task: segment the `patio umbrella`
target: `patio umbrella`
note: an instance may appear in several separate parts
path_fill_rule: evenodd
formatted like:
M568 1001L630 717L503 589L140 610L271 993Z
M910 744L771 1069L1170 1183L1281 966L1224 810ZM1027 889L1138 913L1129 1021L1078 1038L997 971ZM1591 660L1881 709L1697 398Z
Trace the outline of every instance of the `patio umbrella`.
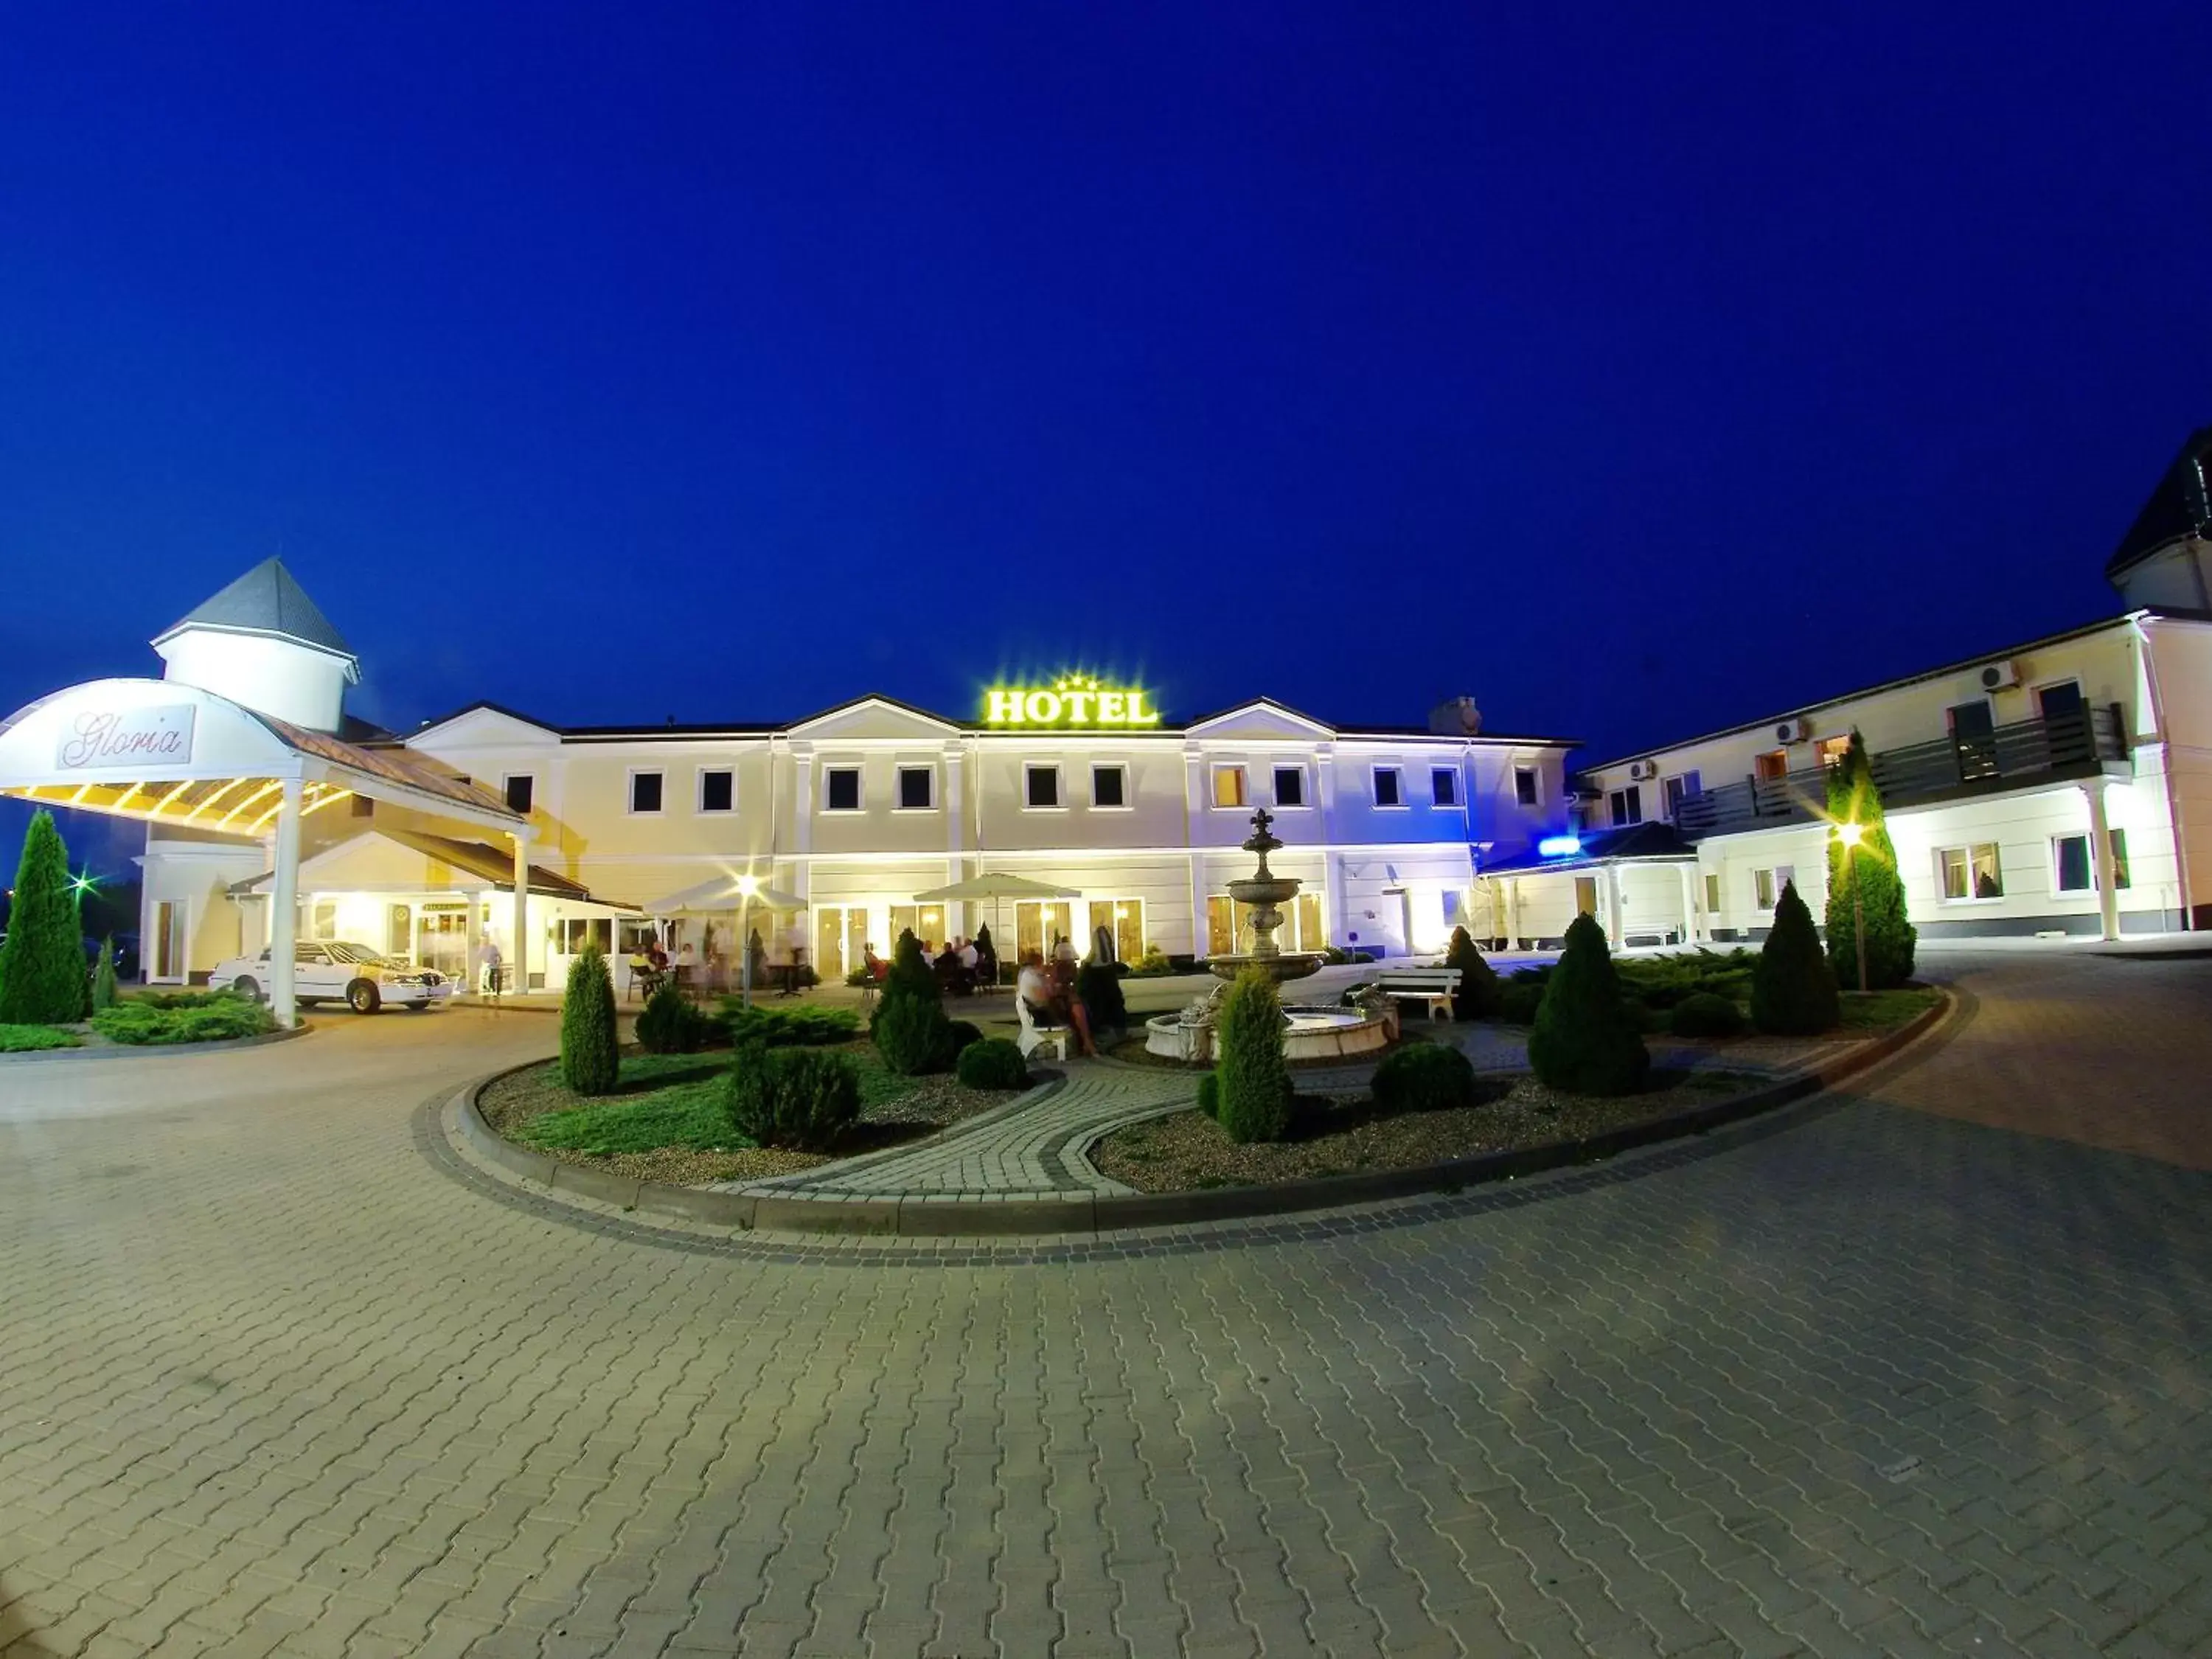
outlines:
M738 914L737 948L741 960L741 998L749 1006L752 956L745 926L750 904L757 902L774 911L805 909L807 900L746 876L724 875L691 887L642 908L649 914L661 917L719 913L734 907Z
M915 895L917 904L989 900L994 905L994 921L1003 933L1002 916L998 907L1005 900L1072 900L1080 896L1079 892L1008 872L988 872Z

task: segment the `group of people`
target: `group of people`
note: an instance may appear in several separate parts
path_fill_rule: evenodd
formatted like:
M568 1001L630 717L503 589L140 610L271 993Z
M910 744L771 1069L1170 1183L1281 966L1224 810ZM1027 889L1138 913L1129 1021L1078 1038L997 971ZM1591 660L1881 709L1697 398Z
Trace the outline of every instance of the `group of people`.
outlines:
M995 953L989 944L957 935L941 945L933 941L917 941L923 962L931 969L941 988L950 994L963 996L972 994L977 986L996 983L998 969ZM868 978L879 981L887 975L890 965L870 944L864 945L864 964Z
M1062 937L1055 944L1048 966L1043 952L1034 948L1023 955L1015 992L1028 1007L1032 1022L1041 1026L1062 1026L1075 1031L1082 1055L1096 1055L1087 1008L1076 991L1078 957L1072 941Z

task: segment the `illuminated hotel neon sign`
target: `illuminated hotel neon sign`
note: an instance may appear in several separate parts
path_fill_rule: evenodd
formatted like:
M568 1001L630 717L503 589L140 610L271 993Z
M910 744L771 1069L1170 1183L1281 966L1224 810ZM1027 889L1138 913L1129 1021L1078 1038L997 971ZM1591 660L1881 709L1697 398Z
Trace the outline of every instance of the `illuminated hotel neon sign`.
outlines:
M985 724L996 727L1090 727L1138 730L1158 726L1160 713L1147 706L1146 691L1137 687L1108 687L1094 678L1070 674L1056 679L1050 687L993 687L986 693Z

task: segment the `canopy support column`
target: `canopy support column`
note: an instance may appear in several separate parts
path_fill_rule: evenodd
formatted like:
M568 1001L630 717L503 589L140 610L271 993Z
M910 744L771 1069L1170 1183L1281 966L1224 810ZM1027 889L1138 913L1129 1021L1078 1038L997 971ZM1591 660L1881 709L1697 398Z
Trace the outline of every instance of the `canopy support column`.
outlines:
M1683 915L1683 939L1685 944L1695 945L1702 942L1696 886L1696 866L1685 864L1679 866L1681 887Z
M295 991L299 872L302 784L298 777L282 780L280 805L276 821L270 944L271 1010L277 1024L289 1029L298 1024Z
M2081 785L2088 805L2094 877L2097 892L2101 939L2113 942L2120 938L2116 861L2113 855L2104 781L2094 778Z
M516 831L511 836L513 850L513 883L510 942L509 988L519 994L529 990L526 962L528 945L527 909L529 885L529 857L531 840L527 831Z
M1605 926L1610 948L1616 950L1623 948L1626 938L1624 905L1618 865L1609 863L1603 866L1602 886L1606 911Z

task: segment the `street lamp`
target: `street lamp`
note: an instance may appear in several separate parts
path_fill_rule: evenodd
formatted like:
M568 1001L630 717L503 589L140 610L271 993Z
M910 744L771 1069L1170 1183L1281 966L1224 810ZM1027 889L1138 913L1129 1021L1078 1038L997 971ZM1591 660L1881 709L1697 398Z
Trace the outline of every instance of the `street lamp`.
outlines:
M759 884L756 878L748 872L737 878L737 885L740 903L738 914L737 945L741 954L741 1006L750 1008L751 957L745 923L750 901L757 895Z
M1869 990L1867 945L1863 925L1863 911L1862 892L1856 878L1855 858L1864 835L1863 826L1854 820L1835 824L1834 834L1845 850L1846 873L1852 894L1854 933L1856 953L1859 992L1863 994Z

